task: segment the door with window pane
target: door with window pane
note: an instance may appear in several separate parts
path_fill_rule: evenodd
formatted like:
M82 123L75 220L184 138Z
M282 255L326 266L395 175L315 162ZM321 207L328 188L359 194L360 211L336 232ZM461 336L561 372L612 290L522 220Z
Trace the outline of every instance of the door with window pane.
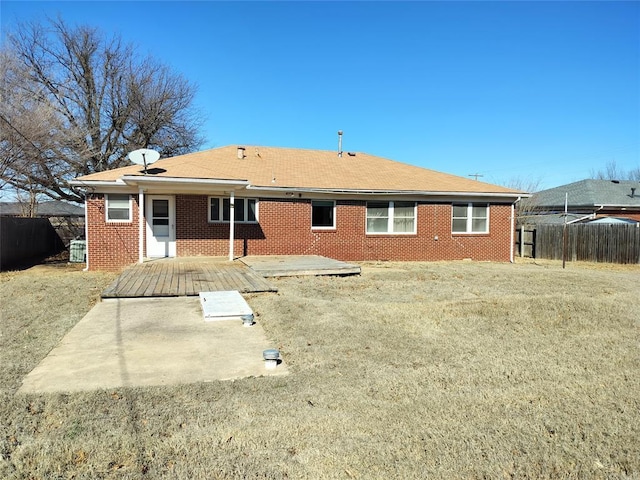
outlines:
M147 257L175 257L175 201L173 196L148 196L146 204L147 232Z

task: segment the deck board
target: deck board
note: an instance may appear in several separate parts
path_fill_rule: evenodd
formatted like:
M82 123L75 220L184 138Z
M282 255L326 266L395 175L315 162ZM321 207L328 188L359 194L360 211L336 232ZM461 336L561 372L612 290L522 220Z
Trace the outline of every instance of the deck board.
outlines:
M185 287L186 295L194 295L193 270L190 268L185 268L185 275L186 285Z
M143 296L154 296L153 294L156 285L158 281L158 270L156 267L157 264L152 264L149 271L147 272L146 279L147 280L146 285L144 284L141 285L140 292Z
M176 291L178 296L186 296L186 281L184 271L184 265L179 263L177 266L177 275L176 273L177 280Z
M143 285L145 284L145 279L143 275L139 275L135 270L130 270L130 282L122 286L122 291L129 291L134 292L133 295L135 296L139 296L139 292L143 289Z

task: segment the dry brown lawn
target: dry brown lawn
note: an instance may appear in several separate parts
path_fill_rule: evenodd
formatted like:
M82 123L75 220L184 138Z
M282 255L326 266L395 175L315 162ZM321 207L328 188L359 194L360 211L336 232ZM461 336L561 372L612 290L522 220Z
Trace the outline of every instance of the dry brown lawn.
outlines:
M260 322L291 368L289 376L152 388L128 388L73 394L19 395L15 393L23 378L84 314L113 276L65 269L38 269L0 274L1 327L0 346L0 478L32 479L69 478L170 478L193 479L228 478L374 478L639 478L640 470L640 268L571 264L563 271L558 262L505 264L455 262L447 263L366 263L360 277L305 277L274 280L280 293L247 296Z

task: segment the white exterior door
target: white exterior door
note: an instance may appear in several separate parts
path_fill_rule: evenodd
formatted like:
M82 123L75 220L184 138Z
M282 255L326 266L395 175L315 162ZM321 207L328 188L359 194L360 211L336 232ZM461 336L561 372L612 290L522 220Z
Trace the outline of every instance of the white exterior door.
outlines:
M175 227L175 196L148 195L146 201L146 251L147 257L176 257Z

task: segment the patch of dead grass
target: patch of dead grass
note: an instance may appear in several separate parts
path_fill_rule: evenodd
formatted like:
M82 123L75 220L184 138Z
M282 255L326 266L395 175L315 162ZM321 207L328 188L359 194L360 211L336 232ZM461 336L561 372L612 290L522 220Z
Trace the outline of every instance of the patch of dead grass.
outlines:
M291 375L167 387L118 389L65 395L13 395L20 381L89 307L101 287L113 277L76 272L46 277L26 272L0 278L3 317L2 362L13 367L3 373L0 419L6 430L0 438L0 476L10 478L443 478L632 478L640 474L640 383L638 269L593 269L582 266L563 270L558 265L454 263L366 263L360 277L306 277L275 280L280 292L247 297L260 322L289 365Z

